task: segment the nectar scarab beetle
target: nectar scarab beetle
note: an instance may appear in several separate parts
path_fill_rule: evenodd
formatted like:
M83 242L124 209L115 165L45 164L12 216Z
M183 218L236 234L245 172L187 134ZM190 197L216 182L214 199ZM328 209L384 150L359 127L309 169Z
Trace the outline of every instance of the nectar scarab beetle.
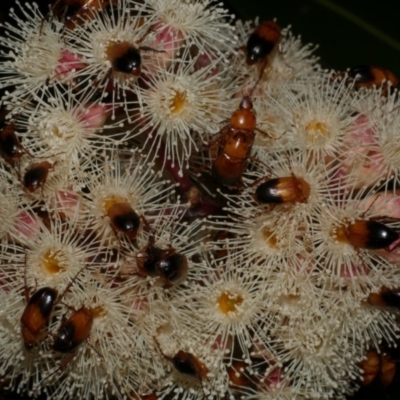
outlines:
M121 232L122 233L131 239L135 239L138 233L141 223L140 217L133 209L129 203L115 203L106 209L107 216L110 218L110 223L112 228L117 232Z
M56 290L49 287L45 287L36 291L29 300L25 308L21 317L21 332L25 347L27 350L31 350L34 346L45 334L44 330L48 324L55 303L58 295Z
M395 289L391 289L384 287L377 293L370 293L367 300L371 305L379 307L389 307L400 308L400 289L396 288Z
M216 142L218 146L217 155L212 163L212 176L219 182L225 185L236 185L241 179L253 145L255 137L256 119L253 109L253 105L249 96L244 96L238 109L233 113L229 123L220 131Z
M346 235L349 241L354 247L374 250L387 248L399 239L400 235L395 231L384 224L373 220L357 220L347 226Z
M366 87L370 87L374 86L378 87L385 83L390 84L395 88L398 84L399 80L391 71L378 67L365 65L362 65L351 68L349 71L349 78L354 81L354 86L357 88Z
M148 245L136 254L136 261L139 274L143 276L158 277L162 280L163 286L167 288L175 286L181 283L186 279L188 270L188 261L186 256L177 252L172 246L163 249L155 246L155 241L154 236L150 236Z
M255 191L255 198L259 203L268 204L297 203L302 203L307 202L310 192L310 186L304 179L293 176L270 179L260 184Z
M281 29L279 25L273 21L265 21L257 26L253 33L250 36L248 40L246 45L247 63L250 65L261 61L265 59L272 51L275 47L279 41L281 37Z
M54 164L52 164L47 161L44 161L39 163L35 163L29 166L25 173L23 177L22 183L26 190L32 192L36 191L39 187L43 187L47 180L48 175L51 168L53 168Z
M69 318L62 322L55 336L52 350L63 353L68 353L73 351L80 345L89 338L92 329L93 321L93 311L83 306L82 308L74 312Z

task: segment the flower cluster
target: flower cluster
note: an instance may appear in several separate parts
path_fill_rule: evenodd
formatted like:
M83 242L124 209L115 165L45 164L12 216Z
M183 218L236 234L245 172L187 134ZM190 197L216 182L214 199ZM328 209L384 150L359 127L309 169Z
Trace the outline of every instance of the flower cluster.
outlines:
M345 72L323 71L314 55L315 46L305 45L287 28L282 29L276 21L233 22L233 15L212 0L83 0L73 3L56 0L44 15L35 3L17 4L1 36L0 86L2 90L0 124L0 301L0 387L35 397L43 394L52 399L245 399L249 400L340 399L353 392L366 378L366 355L397 342L400 327L397 319L400 252L400 155L397 135L400 121L396 76L377 67L362 67Z

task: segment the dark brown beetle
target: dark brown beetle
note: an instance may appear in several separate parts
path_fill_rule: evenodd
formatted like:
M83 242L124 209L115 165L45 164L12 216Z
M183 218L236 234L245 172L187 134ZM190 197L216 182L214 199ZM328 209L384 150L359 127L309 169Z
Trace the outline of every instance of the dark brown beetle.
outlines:
M240 181L254 143L256 126L256 118L253 109L253 105L249 96L244 96L240 104L239 109L233 113L229 123L219 132L216 144L218 145L217 154L212 163L212 176L219 182L226 185L236 185Z
M371 305L379 307L391 307L400 308L400 289L391 289L384 287L377 293L370 293L368 297L368 301Z
M15 123L11 121L10 123L1 127L0 134L0 153L7 163L14 167L14 160L21 158L25 154L31 157L33 156L22 146L18 137L15 131Z
M201 381L206 378L209 371L205 364L200 361L192 354L188 352L182 351L184 350L179 350L172 358L165 356L173 365L176 370L182 374L190 376L198 379Z
M53 168L54 164L52 164L47 161L43 161L43 162L31 164L26 171L23 177L22 183L26 190L30 192L34 192L40 187L42 188L45 183L46 183L49 171Z
M374 381L378 377L380 382L382 383L383 387L387 387L392 383L396 373L396 365L397 361L392 360L390 354L386 352L379 353L375 350L368 350L366 354L366 358L362 361L361 360L360 366L363 370L363 374L362 385L368 385Z
M260 184L257 188L255 194L255 199L260 203L271 204L294 203L302 203L307 202L310 192L310 185L303 179L293 175L290 177L285 177L270 179Z
M374 250L387 248L399 239L400 235L395 231L384 224L373 220L357 220L346 227L345 233L349 242L356 248L360 248Z
M117 3L115 0L56 0L51 8L51 13L57 20L61 21L65 20L65 27L69 29L74 29L77 25L81 24L85 21L93 18L95 10L99 11L104 9L111 4ZM45 18L46 20L49 16L48 14Z
M141 218L133 209L129 203L125 202L115 202L111 201L105 206L106 215L110 218L110 222L111 226L115 232L119 232L125 235L131 239L135 239L138 233L141 223Z
M179 253L171 246L165 249L160 248L155 246L154 236L150 236L148 245L136 254L136 260L139 274L143 276L158 277L163 281L164 287L168 288L180 284L186 279L188 270L188 261L185 255Z
M247 63L250 65L264 60L272 51L278 43L281 37L281 28L276 22L272 21L265 21L256 27L255 31L251 34L247 42L246 47Z
M55 336L53 344L53 350L62 353L70 353L76 349L80 345L89 338L93 323L93 310L83 307L73 313L69 318L62 322Z
M49 322L54 307L63 297L81 272L88 267L83 267L71 280L66 287L61 295L59 297L57 290L49 287L45 287L38 290L29 298L28 288L26 284L26 265L25 267L25 297L27 304L21 316L21 332L25 347L28 350L32 350L35 344L43 338L46 334L45 329Z
M372 87L374 86L379 87L385 83L386 85L390 84L392 87L396 87L399 82L398 78L390 71L379 67L365 65L362 65L351 68L349 71L349 79L354 82L354 86L358 89L364 87Z
M46 332L44 331L49 322L50 317L58 295L56 290L49 287L45 287L36 291L27 302L26 306L21 317L21 332L25 347L28 350L32 350L35 344L42 339Z

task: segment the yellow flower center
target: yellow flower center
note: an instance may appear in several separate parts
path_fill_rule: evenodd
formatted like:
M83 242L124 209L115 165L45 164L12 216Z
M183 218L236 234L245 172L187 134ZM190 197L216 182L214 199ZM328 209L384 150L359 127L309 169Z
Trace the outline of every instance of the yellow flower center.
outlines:
M334 228L330 235L332 237L338 242L344 244L349 243L346 225L342 225Z
M59 257L59 252L54 253L49 250L50 251L47 251L43 258L42 263L42 267L45 272L50 275L58 273L62 271L65 271L65 267L63 266L61 261Z
M237 294L233 294L229 292L225 291L219 296L218 301L218 303L220 310L223 314L233 313L237 313L238 311L238 307L242 304L243 300L243 297Z
M175 94L173 98L171 100L169 106L171 113L176 115L177 114L183 109L186 103L186 92L182 92L176 91L174 89Z
M314 142L321 138L322 137L329 137L330 133L328 127L326 123L318 121L312 121L306 125L305 129L308 135L308 138L310 142Z
M93 319L99 318L104 316L106 313L106 312L103 306L98 306L93 309L91 309L93 317Z
M278 240L275 234L272 232L267 228L263 228L262 232L265 242L272 248L278 248Z

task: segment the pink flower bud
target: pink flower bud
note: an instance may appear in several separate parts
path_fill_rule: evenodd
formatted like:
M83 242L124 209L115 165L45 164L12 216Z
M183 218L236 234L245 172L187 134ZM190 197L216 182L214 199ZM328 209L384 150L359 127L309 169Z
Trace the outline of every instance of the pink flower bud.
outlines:
M56 78L60 79L64 79L74 74L78 71L86 67L86 64L82 62L79 56L73 53L66 49L61 50L61 56L55 69Z
M377 254L384 258L391 264L396 264L400 263L400 239L398 239L398 240L391 244L388 249L381 249L376 251Z
M337 172L336 176L344 176L357 188L364 186L371 186L380 180L385 169L384 159L379 147L374 129L369 126L367 116L361 115L355 120L352 132L344 139L343 147L341 152L342 156L340 163L340 167Z
M106 120L111 114L114 107L109 104L98 105L100 104L91 104L82 109L81 115L81 119L84 125L89 129L100 129L104 124Z
M156 33L154 41L147 46L158 51L155 52L149 51L144 54L151 54L151 62L146 62L146 75L153 74L156 72L155 66L160 65L167 68L177 56L184 42L184 37L182 32L170 26L166 26L162 21L158 21L152 28Z
M72 218L77 215L80 209L80 199L79 195L75 193L71 190L59 190L56 194L56 209L64 214L67 218Z
M164 57L171 60L175 58L179 50L182 46L184 42L184 38L183 33L179 30L170 26L165 26L163 22L164 21L160 21L154 25L153 28L156 32L155 41L157 48L161 48L164 52Z
M194 67L196 71L207 67L215 61L217 57L214 55L210 53L204 53L200 55L199 55L194 66ZM216 65L208 71L208 76L213 76L217 75L219 71L217 66Z
M371 214L379 216L397 219L400 219L400 193L385 192L381 192L371 196L370 196L362 200L361 205L362 209L366 211L368 210Z
M340 268L340 277L350 279L349 284L351 283L351 279L355 277L364 276L369 274L370 273L370 269L365 266L352 264L350 266L346 265L342 265Z
M17 216L15 220L14 229L17 233L17 238L28 239L39 232L41 225L40 219L34 214L30 212L23 210Z
M263 389L267 389L268 390L281 388L283 385L284 378L284 374L282 370L280 368L276 368L270 373L265 377L260 379L260 385Z

